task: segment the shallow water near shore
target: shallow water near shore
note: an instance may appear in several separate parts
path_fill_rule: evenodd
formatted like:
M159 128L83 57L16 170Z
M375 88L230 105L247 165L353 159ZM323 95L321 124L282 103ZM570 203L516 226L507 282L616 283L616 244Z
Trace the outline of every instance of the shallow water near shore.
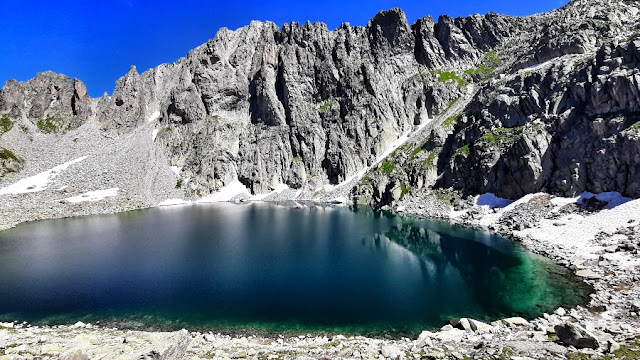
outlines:
M468 317L489 321L511 316L535 317L561 306L569 307L587 304L590 290L567 270L542 257L530 253L506 239L481 231L453 225L445 222L420 219L362 208L351 209L317 205L300 208L254 203L241 205L219 204L151 209L120 214L31 222L0 233L0 321L20 320L38 324L61 324L81 321L144 329L176 329L183 328L229 332L300 332L403 336L415 336L423 330L440 327L451 318Z

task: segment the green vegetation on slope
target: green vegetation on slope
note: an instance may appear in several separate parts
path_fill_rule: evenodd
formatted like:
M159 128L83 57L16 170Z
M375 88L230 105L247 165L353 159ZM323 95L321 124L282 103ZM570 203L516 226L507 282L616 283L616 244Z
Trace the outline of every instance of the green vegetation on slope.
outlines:
M502 60L495 51L491 51L486 53L485 53L482 60L482 64L488 68L494 68L494 69L500 66L502 62Z
M384 175L388 175L392 173L396 166L396 165L394 162L390 161L385 161L381 164L380 169L381 173Z
M481 65L480 67L476 68L471 68L464 71L465 74L470 76L475 75L479 75L490 74L494 72L496 68L492 68Z
M65 127L65 121L60 117L49 115L45 119L37 120L36 125L40 131L47 134L58 133L64 133L71 130L75 129L82 125L82 121L77 118L73 118Z
M468 156L470 152L470 149L468 144L465 145L457 149L456 152L458 154L465 155L463 156Z
M636 122L624 131L628 132L626 133L632 136L640 136L640 121L639 121L637 122Z
M319 107L319 110L322 111L326 110L330 108L335 104L338 103L334 100L330 100L326 102Z
M504 128L502 127L494 129L496 130L486 132L481 139L484 143L495 145L501 145L510 143L515 141L521 133L523 129L523 125L511 128Z
M435 70L431 72L433 73L432 74L436 75L437 80L442 83L447 83L447 84L451 83L455 84L459 87L463 87L463 86L467 85L467 81L466 81L458 76L455 72L451 71L452 72L444 72L440 70Z
M5 148L0 148L0 160L11 160L20 161L18 157L11 151Z
M9 118L7 114L3 114L0 118L0 135L7 132L11 130L13 126L13 123Z
M452 126L460 119L461 115L462 114L457 114L446 119L442 124L445 128L446 126L447 128Z

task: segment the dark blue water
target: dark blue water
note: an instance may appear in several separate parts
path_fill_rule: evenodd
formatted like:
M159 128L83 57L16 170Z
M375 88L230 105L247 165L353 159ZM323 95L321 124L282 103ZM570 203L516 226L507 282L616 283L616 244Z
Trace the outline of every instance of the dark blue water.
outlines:
M507 240L484 232L452 226L447 223L409 218L371 211L315 206L300 209L262 204L221 204L156 209L119 214L33 222L0 233L0 318L48 324L86 322L116 323L121 326L149 328L202 328L226 331L321 331L366 334L417 334L422 330L442 326L449 318L468 317L488 320L517 315L531 318L559 307L587 303L589 292L563 269L540 257L527 253Z

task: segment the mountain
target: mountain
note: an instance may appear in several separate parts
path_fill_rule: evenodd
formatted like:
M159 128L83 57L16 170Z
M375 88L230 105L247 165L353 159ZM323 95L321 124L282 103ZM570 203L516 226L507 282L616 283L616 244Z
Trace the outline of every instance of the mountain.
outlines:
M135 67L117 81L113 95L90 99L82 81L46 71L26 82L8 81L0 91L0 174L0 195L8 199L2 213L18 222L14 211L20 208L20 219L115 211L155 205L168 198L197 199L241 183L252 194L281 194L283 198L318 199L348 198L353 201L382 207L426 191L447 189L463 196L490 192L512 200L540 190L569 197L584 191L599 192L617 191L629 197L640 197L640 44L639 3L630 0L598 1L575 0L555 11L526 17L513 17L491 13L453 19L448 16L422 18L410 26L400 8L379 12L364 28L344 24L331 32L323 23L285 24L280 28L272 23L254 22L233 32L223 27L215 37L172 64L164 64L138 75ZM67 201L69 194L86 192L117 187L119 195L89 206ZM48 173L49 183L22 191L6 187L55 167L86 156L63 171ZM52 189L56 182L67 187Z

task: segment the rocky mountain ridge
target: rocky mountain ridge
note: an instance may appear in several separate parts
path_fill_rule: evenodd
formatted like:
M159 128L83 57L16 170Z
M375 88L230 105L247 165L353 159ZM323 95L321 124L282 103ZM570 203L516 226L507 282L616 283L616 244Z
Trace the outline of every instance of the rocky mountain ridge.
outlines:
M214 38L172 64L164 64L139 74L134 66L118 81L112 96L90 99L82 82L55 73L42 73L27 82L8 81L0 91L0 114L13 129L0 138L0 145L16 157L0 184L7 184L21 177L16 161L28 163L34 160L28 146L16 146L26 140L39 147L37 137L76 137L91 126L97 127L104 138L126 144L153 125L151 146L160 154L150 158L166 164L149 163L150 168L163 167L163 176L173 179L168 166L179 176L174 182L183 198L200 198L239 180L253 194L268 193L285 184L303 198L316 198L326 184L335 185L357 177L349 183L348 196L355 201L383 207L424 188L459 190L464 195L492 192L511 200L542 189L560 195L574 195L583 191L619 191L628 196L640 197L640 146L638 140L638 52L640 27L637 2L620 0L613 2L573 1L553 12L525 17L511 17L492 13L453 19L447 16L421 18L411 26L399 8L380 12L363 28L344 24L331 32L323 23L285 24L280 28L272 23L254 22L235 31L222 28ZM392 145L405 134L411 140L381 161Z

